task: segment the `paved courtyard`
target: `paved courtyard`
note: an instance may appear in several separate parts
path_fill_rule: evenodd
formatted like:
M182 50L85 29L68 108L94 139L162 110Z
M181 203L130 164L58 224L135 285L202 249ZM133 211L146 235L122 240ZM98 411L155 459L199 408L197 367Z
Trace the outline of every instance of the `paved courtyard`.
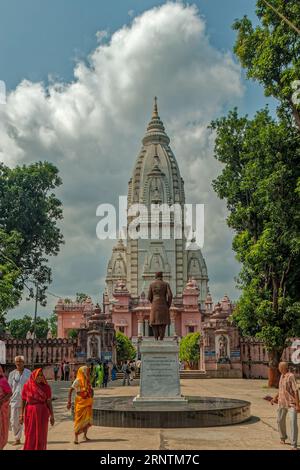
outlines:
M73 444L73 425L70 411L66 409L68 382L49 382L51 386L55 397L54 406L56 422L54 426L49 428L48 443L48 449L75 450L130 450L134 449L157 450L203 450L226 449L230 450L245 449L288 450L291 446L280 446L276 424L276 406L272 406L262 398L266 395L274 395L276 391L268 389L267 382L263 380L223 379L204 379L192 380L186 379L181 381L183 394L234 398L247 400L251 402L251 410L252 418L246 423L234 426L186 429L140 429L99 427L93 426L89 432L90 442L82 442L77 446ZM124 387L117 381L106 390L102 389L96 391L96 396L127 395L133 396L138 393L138 384ZM17 449L11 445L13 439L10 432L9 441L6 450Z

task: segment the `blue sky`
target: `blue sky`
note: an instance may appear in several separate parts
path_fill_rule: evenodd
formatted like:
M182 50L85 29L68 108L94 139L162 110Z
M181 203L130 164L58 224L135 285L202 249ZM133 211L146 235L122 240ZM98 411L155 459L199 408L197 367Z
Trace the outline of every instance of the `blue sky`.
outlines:
M34 81L43 81L47 83L49 75L56 77L63 81L69 81L73 79L74 64L78 59L85 60L88 55L97 45L96 31L107 30L111 33L131 21L133 17L153 7L167 3L162 1L142 0L129 1L125 0L87 0L43 0L0 0L1 11L0 18L0 79L4 80L8 90L14 89L21 80L25 78ZM232 50L235 39L235 33L231 28L233 21L247 14L255 23L257 19L255 15L255 0L199 0L190 3L197 5L207 24L207 31L212 45L221 50ZM247 90L243 101L240 105L240 111L251 114L265 103L270 101L266 99L260 86L245 80Z
M264 97L262 87L246 80L232 53L235 37L231 27L234 20L246 14L255 22L255 0L199 0L188 4L197 6L198 11L184 3L171 3L146 0L87 0L0 0L0 79L5 81L9 93L7 105L0 109L0 156L9 165L47 159L58 166L64 183L59 195L63 201L65 217L62 228L66 242L58 257L51 260L54 280L50 290L63 297L72 297L79 291L88 293L96 300L101 299L109 253L112 245L100 243L95 237L96 207L101 202L114 202L117 194L126 195L127 185L146 125L150 118L153 96L158 94L160 111L185 182L187 202L205 203L207 214L204 254L207 263L212 295L215 302L226 293L234 300L238 297L234 279L239 269L231 248L232 234L225 224L226 210L211 189L211 181L221 172L212 155L213 143L207 129L209 122L237 105L241 113L252 114L269 102L274 111L274 103ZM32 305L24 302L9 316L23 314L32 310ZM48 84L65 84L59 92L53 87L49 98L46 91ZM49 297L49 304L41 314L45 315L53 309L55 299ZM106 30L108 34L100 43L95 33ZM177 28L181 29L184 39L178 37ZM25 78L31 83L21 84Z

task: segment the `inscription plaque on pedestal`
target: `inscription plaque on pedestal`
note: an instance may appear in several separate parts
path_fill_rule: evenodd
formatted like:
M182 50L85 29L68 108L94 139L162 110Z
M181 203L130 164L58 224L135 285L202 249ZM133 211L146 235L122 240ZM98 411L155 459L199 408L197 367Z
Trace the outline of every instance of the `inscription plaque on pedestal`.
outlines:
M163 340L165 341L143 340L140 349L141 357L140 394L134 400L135 405L148 403L149 404L158 405L161 403L165 403L187 404L187 400L181 396L180 383L179 361L178 357L179 351L179 347L176 340Z

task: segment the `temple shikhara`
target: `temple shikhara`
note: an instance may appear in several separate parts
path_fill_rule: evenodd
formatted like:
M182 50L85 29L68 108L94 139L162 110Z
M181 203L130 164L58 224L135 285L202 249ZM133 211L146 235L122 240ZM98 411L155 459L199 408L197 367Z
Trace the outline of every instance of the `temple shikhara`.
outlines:
M209 291L209 280L207 266L200 248L192 236L189 243L186 237L187 229L184 215L185 196L184 183L175 157L170 146L170 141L158 112L157 100L155 99L152 116L142 141L141 149L137 157L128 186L127 205L129 209L136 204L142 204L149 209L147 215L139 216L139 226L150 227L151 206L166 204L169 208L175 204L181 207L182 217L180 226L181 236L174 236L178 221L172 212L167 222L163 216L159 217L157 227L159 235L156 239L148 238L130 238L128 228L135 217L129 214L127 218L127 227L121 229L125 236L117 241L108 260L105 291L102 295L102 305L94 305L90 297L79 303L59 300L56 306L58 321L58 338L38 341L36 356L40 363L48 364L66 359L79 363L87 358L98 358L115 361L115 332L120 331L129 337L135 345L139 354L140 338L153 336L152 328L149 324L150 304L147 299L148 288L157 271L163 272L164 278L170 284L173 294L173 302L170 310L171 322L165 336L180 338L192 332L201 332L199 343L200 353L199 369L213 377L267 377L268 355L263 343L256 339L240 337L238 330L230 320L234 307L227 295L214 304ZM13 356L28 351L28 360L31 360L31 339L21 340L7 339L7 348L8 362L13 361ZM79 330L77 341L68 339L68 332L74 329ZM160 235L166 223L170 226L170 237L164 238ZM282 358L289 360L291 352L288 348Z

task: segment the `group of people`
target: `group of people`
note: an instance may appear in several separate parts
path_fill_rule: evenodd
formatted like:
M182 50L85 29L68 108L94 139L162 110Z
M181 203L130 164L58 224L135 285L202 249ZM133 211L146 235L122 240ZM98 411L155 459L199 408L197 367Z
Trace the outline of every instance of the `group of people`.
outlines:
M0 449L4 448L8 441L9 423L10 422L15 441L12 445L20 445L23 429L23 424L25 427L25 435L24 450L45 450L47 445L48 424L54 425L54 415L52 405L52 393L41 368L36 369L32 372L24 367L24 360L23 356L16 356L15 361L16 369L10 373L8 379L5 376L2 366L0 366Z
M117 368L115 364L110 367L108 362L102 362L99 360L91 364L90 374L91 378L91 382L93 387L106 388L110 378L112 381L116 380L117 375Z
M132 382L136 374L140 369L141 365L141 361L139 360L137 361L124 361L122 365L121 370L123 374L123 386L128 385Z
M9 427L9 422L15 439L13 445L20 445L24 426L25 435L24 450L46 450L49 422L53 426L55 422L52 404L52 396L51 389L40 367L32 372L24 366L24 356L16 356L15 361L15 368L9 375L7 380L3 369L0 365L0 451L4 448L8 441ZM75 392L74 411L74 443L78 445L78 435L83 434L85 440L89 440L87 436L87 432L92 423L93 387L107 387L108 379L116 380L117 368L114 364L111 369L107 362L103 363L99 362L80 367L76 373L76 377L69 390L67 408L71 409L73 392ZM64 367L64 380L70 379ZM54 380L58 379L54 369ZM65 361L63 365L70 366Z
M8 441L9 419L15 440L14 445L20 444L24 424L25 434L24 450L46 450L47 446L48 427L49 423L53 426L55 422L52 404L52 396L51 389L40 367L32 372L24 367L24 360L23 356L16 356L15 361L16 369L12 371L7 379L0 365L0 451L4 448ZM68 395L67 408L72 409L72 396L75 391L74 412L74 443L79 445L79 435L83 434L84 440L91 440L87 437L88 429L93 425L93 383L99 384L98 370L101 370L100 377L105 378L104 370L109 369L103 364L81 366L77 371L76 378L70 388ZM286 416L290 415L290 434L291 448L296 450L298 437L297 415L300 411L300 405L298 388L294 374L290 372L287 362L281 362L278 367L281 374L278 394L274 397L265 397L273 404L278 403L277 420L281 443L286 444L287 437L286 426ZM125 362L122 368L126 377L132 372L129 363Z
M63 381L69 381L70 379L70 366L69 362L65 361L64 361L59 365L60 364L55 364L53 368L54 376L54 380L57 381L59 377L58 376L60 370L60 380Z

